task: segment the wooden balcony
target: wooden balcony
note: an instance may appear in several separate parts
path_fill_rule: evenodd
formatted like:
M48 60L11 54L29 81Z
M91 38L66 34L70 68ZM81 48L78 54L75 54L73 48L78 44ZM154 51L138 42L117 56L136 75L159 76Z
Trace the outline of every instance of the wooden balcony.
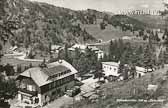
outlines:
M27 94L33 96L37 96L38 92L39 91L28 91L30 90L20 88L19 91L20 92L25 93L23 94Z

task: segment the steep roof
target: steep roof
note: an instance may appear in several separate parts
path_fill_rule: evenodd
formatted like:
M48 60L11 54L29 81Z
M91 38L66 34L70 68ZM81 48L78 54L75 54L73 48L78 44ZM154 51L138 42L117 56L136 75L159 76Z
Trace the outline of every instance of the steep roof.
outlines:
M104 64L117 67L119 66L119 63L115 62L102 62L102 64Z
M68 69L68 68L62 65L60 65L53 67L49 68L45 68L41 70L47 75L50 76L52 76L59 73L64 72L70 69Z
M59 61L51 63L46 66L49 68L54 67L58 65L61 65L66 67L71 70L72 73L75 74L78 72L71 64L64 60L59 60Z
M61 48L61 46L57 45L51 45L51 50L57 50Z
M78 48L82 50L84 50L88 47L86 45L80 44L76 44L72 46L73 49Z
M68 75L76 74L77 72L77 70L70 64L64 60L61 60L61 62L59 61L51 63L46 66L49 68L43 68L37 67L31 68L25 71L18 76L23 76L28 77L33 79L31 80L35 80L34 81L38 86L42 86L47 84L53 81L48 79L50 78L49 77L58 73L63 72L69 70L71 71ZM61 76L60 78L62 78Z
M25 71L18 76L23 76L27 77L32 78L32 81L33 79L35 83L39 86L45 85L46 84L51 82L46 80L48 79L48 75L45 74L41 69L42 68L36 67L35 68L31 68Z

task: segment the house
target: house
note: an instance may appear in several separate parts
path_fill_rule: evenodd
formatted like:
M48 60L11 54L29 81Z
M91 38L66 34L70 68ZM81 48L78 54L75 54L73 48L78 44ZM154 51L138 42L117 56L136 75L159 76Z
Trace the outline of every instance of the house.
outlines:
M145 75L147 71L145 68L136 66L136 77L139 78L140 78L140 77Z
M122 39L125 40L131 40L133 38L129 36L123 36Z
M104 72L105 76L109 76L118 77L122 74L118 72L119 64L121 63L113 62L102 62L102 66L103 74ZM151 72L152 70L153 69L148 69L148 70L142 67L137 66L135 67L136 69L136 78L138 78L145 75L147 72Z
M119 74L118 71L119 63L115 62L102 62L102 68L103 72L105 75L106 76L110 76L119 77L120 76L120 72Z
M98 61L99 60L104 57L104 52L98 48L94 46L88 46L88 48L89 48L93 51L94 51L97 56Z
M63 48L61 46L57 45L51 45L51 52L54 53L59 53L59 51Z
M76 44L74 45L70 48L67 49L70 51L75 51L76 47L77 48L81 50L81 52L85 52L85 50L87 47L87 45L80 44Z
M104 58L104 52L101 50L95 52L97 56L98 61L99 60L103 58Z
M19 48L16 46L11 47L9 50L11 51L15 51Z
M31 68L25 71L19 75L17 79L18 81L19 88L18 93L18 99L21 103L36 104L42 106L55 99L64 94L65 91L74 87L75 83L75 75L77 74L77 70L70 64L67 62L63 60L59 60L59 61L51 63L46 65L46 67L37 67Z
M97 58L98 60L104 57L104 52L98 48L94 46L85 45L81 44L76 44L74 45L70 48L68 49L69 51L74 52L76 48L81 49L79 50L83 53L85 53L86 48L88 48L95 52L95 53L97 56Z

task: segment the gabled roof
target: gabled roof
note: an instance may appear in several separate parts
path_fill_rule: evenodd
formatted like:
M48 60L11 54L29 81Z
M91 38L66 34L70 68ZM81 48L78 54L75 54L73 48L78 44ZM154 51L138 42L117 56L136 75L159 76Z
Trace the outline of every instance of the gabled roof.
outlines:
M47 75L50 76L52 76L59 73L64 72L70 69L68 69L68 68L62 65L60 65L53 67L49 68L45 68L41 70Z
M76 74L78 72L71 64L64 60L59 60L59 61L51 63L46 66L49 68L54 67L60 65L64 66L71 70L72 73Z
M57 45L51 45L51 50L57 50L61 48L61 46Z
M144 67L142 67L136 66L136 70L139 72L143 72L143 73L147 72L147 68L146 70ZM148 71L152 71L152 69L148 69L149 70Z
M115 62L102 62L102 64L113 66L118 67L119 65L119 63Z
M146 70L146 69L142 67L136 66L136 70L141 72L145 72Z
M34 80L35 83L39 86L45 85L46 84L51 82L46 80L48 79L48 77L41 69L40 67L34 67L36 68L31 68L25 71L18 76L24 76L29 78L33 78L31 79Z
M70 64L64 60L62 60L60 61L54 62L47 65L48 68L43 68L37 67L31 68L25 71L18 76L26 76L24 77L32 78L32 79L38 86L42 86L47 84L53 81L49 79L49 77L58 73L63 72L67 70L70 70L71 71L68 75L76 74L77 72L77 70ZM62 78L61 76L60 78Z
M95 47L87 47L89 48L93 51L99 51L99 48Z
M75 49L76 48L80 48L78 49L84 50L88 47L87 46L82 44L76 44L71 47L71 48Z

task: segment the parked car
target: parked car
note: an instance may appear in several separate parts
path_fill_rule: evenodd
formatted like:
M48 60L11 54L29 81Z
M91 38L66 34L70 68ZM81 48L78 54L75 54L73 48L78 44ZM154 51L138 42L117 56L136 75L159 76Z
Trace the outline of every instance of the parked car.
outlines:
M81 91L79 86L75 86L73 89L69 90L66 91L68 92L64 93L71 97L73 97L80 93Z

